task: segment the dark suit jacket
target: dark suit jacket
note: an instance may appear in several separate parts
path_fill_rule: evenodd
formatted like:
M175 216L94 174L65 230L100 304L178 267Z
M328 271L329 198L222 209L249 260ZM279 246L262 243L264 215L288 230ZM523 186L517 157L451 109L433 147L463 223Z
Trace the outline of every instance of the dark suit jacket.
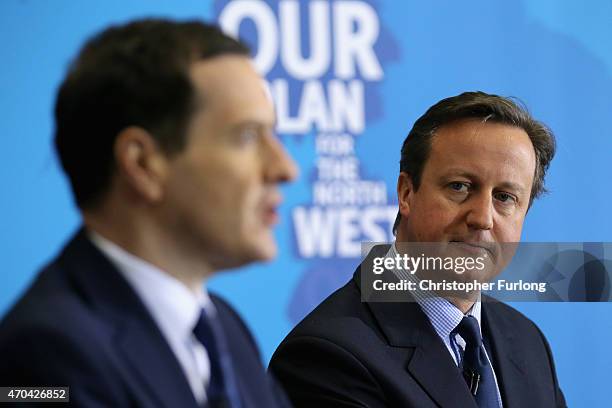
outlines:
M143 303L125 280L103 254L94 247L82 229L54 261L40 273L32 285L0 324L0 386L70 386L70 402L79 407L196 407L197 403L179 363ZM232 353L238 385L244 407L272 407L285 406L286 400L282 392L265 373L256 345L244 323L230 306L216 296L212 297Z
M282 342L272 357L270 369L282 384L296 407L416 407L420 408L439 407L473 408L477 407L457 366L425 314L417 303L401 303L361 302L359 267L353 279L329 297L302 321ZM550 349L544 337L534 323L509 306L487 299L482 306L482 330L496 375L505 408L530 408L565 407L565 400L559 388Z

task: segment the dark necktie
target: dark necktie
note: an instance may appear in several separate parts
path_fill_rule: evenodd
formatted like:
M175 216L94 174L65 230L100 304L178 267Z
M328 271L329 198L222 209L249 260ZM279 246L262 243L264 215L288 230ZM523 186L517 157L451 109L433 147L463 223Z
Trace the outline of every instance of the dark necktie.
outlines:
M476 401L479 408L499 408L499 403L497 397L497 389L492 368L488 361L482 339L478 322L476 318L472 316L465 316L453 332L459 334L464 340L466 344L460 367L463 371L463 375L470 390Z
M205 310L202 310L198 321L193 331L196 338L205 348L209 357L210 363L210 381L206 389L207 401L207 407L212 408L240 408L240 400L235 383L235 378L231 358L224 335L222 328L217 319L206 314Z

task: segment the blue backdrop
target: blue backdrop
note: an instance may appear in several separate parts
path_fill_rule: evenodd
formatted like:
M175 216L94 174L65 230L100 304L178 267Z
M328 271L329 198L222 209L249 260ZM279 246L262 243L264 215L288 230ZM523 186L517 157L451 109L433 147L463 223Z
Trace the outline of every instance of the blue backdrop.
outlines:
M395 212L395 191L400 145L415 119L437 100L469 89L520 97L535 115L556 131L559 149L547 179L551 194L535 203L526 220L522 241L611 241L612 225L610 188L612 141L608 123L612 109L612 3L607 0L534 0L509 2L501 0L441 1L239 1L132 1L106 0L102 2L4 0L0 6L0 55L4 56L0 69L0 184L2 188L0 242L2 265L0 277L0 314L7 309L33 278L35 271L54 255L80 222L52 147L52 108L56 90L69 61L87 37L110 24L146 16L217 19L228 32L239 34L253 46L257 66L268 79L277 105L280 137L301 166L301 180L284 189L286 199L277 233L281 256L271 264L254 266L214 278L210 285L237 307L255 332L266 361L289 329L323 298L349 278L358 261L361 240L388 241ZM609 406L607 386L612 360L608 340L612 334L611 304L522 303L513 305L537 322L549 339L556 359L561 384L571 407Z

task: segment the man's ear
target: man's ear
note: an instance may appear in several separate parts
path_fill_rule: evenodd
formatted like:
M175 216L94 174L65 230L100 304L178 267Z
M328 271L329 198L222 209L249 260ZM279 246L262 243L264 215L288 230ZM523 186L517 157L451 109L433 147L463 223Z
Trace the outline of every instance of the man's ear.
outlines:
M124 129L117 136L114 146L114 154L118 176L122 183L126 186L138 197L150 203L156 203L162 199L164 190L164 182L167 172L167 158L160 149L158 144L149 132L139 127L132 126Z
M410 210L414 190L412 178L409 174L405 172L401 172L398 178L397 187L398 202L399 206L399 211L402 217L408 217Z

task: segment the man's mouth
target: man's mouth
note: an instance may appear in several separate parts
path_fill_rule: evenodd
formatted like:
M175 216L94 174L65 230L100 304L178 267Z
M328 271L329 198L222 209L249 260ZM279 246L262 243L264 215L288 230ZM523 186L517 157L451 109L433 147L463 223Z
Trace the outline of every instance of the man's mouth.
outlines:
M264 221L265 224L269 226L276 225L279 221L279 217L278 212L276 207L267 207L264 211L263 217Z
M454 246L460 248L462 251L472 253L476 255L480 255L485 254L495 260L497 252L497 247L495 243L483 242L477 242L461 241L455 240L449 242Z
M275 196L266 201L263 207L263 220L265 225L270 226L276 225L279 221L278 207L279 207L282 201L282 197L279 195L275 195Z

